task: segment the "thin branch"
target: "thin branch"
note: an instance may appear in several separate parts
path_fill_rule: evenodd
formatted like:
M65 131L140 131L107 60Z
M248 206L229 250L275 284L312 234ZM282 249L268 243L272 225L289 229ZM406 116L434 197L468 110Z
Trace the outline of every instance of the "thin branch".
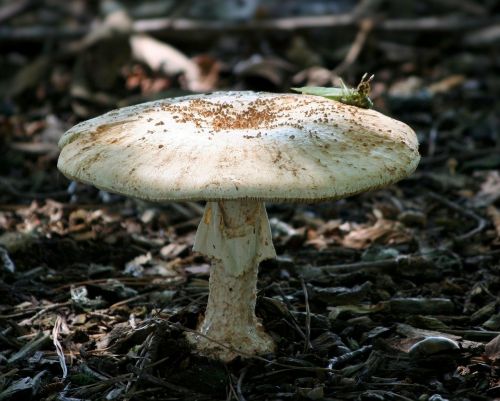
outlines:
M134 32L159 32L178 31L207 32L252 31L258 30L269 31L289 31L303 29L348 27L359 24L359 17L351 14L310 16L270 19L251 20L245 22L235 21L199 20L180 18L164 18L141 20L135 21L133 26ZM500 20L498 17L462 17L453 16L449 17L426 17L410 19L389 19L375 24L374 29L390 31L457 31L493 25Z
M8 3L0 8L0 23L4 23L8 20L13 18L23 13L36 4L39 0L20 0Z
M233 397L234 395L234 397L237 401L241 401L239 400L238 400L238 396L234 387L233 382L232 376L228 371L228 376L229 390L227 398L227 401L231 401Z
M242 21L232 21L198 20L182 18L163 18L138 20L133 23L133 33L184 34L190 33L198 35L261 31L290 31L321 28L329 28L352 27L358 24L360 20L357 16L349 14L313 16ZM443 32L462 31L492 26L500 22L500 17L466 17L452 16L450 17L427 17L412 19L393 19L383 20L375 24L373 29L377 30L397 32ZM89 27L72 27L30 26L32 27L0 27L0 41L13 41L18 40L41 41L51 38L66 40L81 38L89 32Z
M273 286L275 286L280 294L283 301L287 308L286 309L287 314L290 319L290 322L287 320L284 321L291 325L304 340L304 341L308 341L306 335L302 330L299 325L297 320L290 310L296 310L287 298L278 282Z
M242 391L242 384L245 376L248 370L248 366L244 367L241 372L237 382L236 391L238 399L238 401L246 401Z
M341 355L337 357L335 357L329 360L328 368L332 369L336 367L336 366L347 362L352 360L353 359L370 351L373 349L373 345L366 345L358 349Z
M351 26L356 23L356 19L350 14L345 14L341 15L311 16L271 19L240 21L200 20L181 18L162 18L142 20L135 21L133 27L135 32L164 32L168 31L216 32L241 31L269 30L276 31L285 30L286 31L306 28Z
M56 353L57 353L62 371L63 372L62 379L66 379L68 371L63 349L58 337L63 325L63 318L59 315L58 315L52 331L53 343L56 349Z
M338 76L342 76L347 69L356 61L360 54L363 48L370 33L374 27L374 21L371 19L365 19L361 21L360 28L347 54L344 59L332 72Z
M343 264L321 266L320 268L323 272L335 274L350 273L362 270L369 269L384 271L391 271L399 268L403 268L406 270L417 270L432 266L432 262L422 256L417 256L411 255L409 256L400 256L396 258L376 261L359 262Z
M302 277L300 278L302 287L304 294L304 299L306 311L306 336L304 344L304 353L305 353L310 349L312 348L312 345L310 341L311 331L311 317L309 301L308 292L307 287L303 278Z
M65 302L52 304L46 307L39 307L33 308L13 314L5 315L0 315L0 320L7 319L16 318L24 316L34 312L34 311L38 311L32 317L27 320L27 324L31 324L37 319L44 314L55 309L62 307L71 305L73 301L67 301Z
M484 230L488 222L471 210L463 207L432 191L428 192L429 197L434 199L451 209L458 212L463 215L472 219L476 221L477 224L475 228L459 236L454 238L459 241L463 241L470 238Z

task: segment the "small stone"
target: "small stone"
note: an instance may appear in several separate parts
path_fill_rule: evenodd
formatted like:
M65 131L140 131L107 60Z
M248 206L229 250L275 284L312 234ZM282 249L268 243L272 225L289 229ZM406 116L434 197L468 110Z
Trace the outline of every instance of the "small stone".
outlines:
M365 391L367 392L362 393L359 398L360 401L384 401L385 399L385 397L381 394L369 391Z
M399 214L397 218L400 222L407 226L418 226L422 227L426 225L427 221L426 215L423 213L418 211L414 211L408 210L409 211L404 211Z
M450 401L447 399L442 397L441 395L437 394L432 394L428 399L428 401Z
M440 336L432 336L424 339L414 344L409 350L409 357L415 360L423 359L427 357L442 353L451 352L459 349L459 345L454 341L448 338Z

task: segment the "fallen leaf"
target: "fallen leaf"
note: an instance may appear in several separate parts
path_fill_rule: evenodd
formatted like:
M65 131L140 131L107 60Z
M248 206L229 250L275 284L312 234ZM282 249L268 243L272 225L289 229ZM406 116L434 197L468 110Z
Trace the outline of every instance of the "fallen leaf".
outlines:
M356 228L349 232L341 241L343 246L356 249L362 249L367 247L371 244L377 242L381 242L385 244L398 244L408 242L411 238L409 233L400 222L383 219L379 219L373 226L369 227Z
M460 74L456 74L447 77L443 79L428 86L427 90L432 94L444 93L448 92L454 88L461 85L465 82L466 77Z
M199 265L194 265L185 267L185 271L191 274L206 275L208 275L210 271L210 265L206 264L203 264Z
M500 242L500 212L494 205L490 205L487 209L487 214L490 218L492 222L496 232L496 237L495 241L496 243Z
M491 360L495 361L499 359L500 359L500 335L496 336L496 337L486 344L485 349L485 355Z
M133 35L130 39L130 44L134 58L150 67L154 71L160 71L169 76L179 74L184 74L185 80L186 88L193 91L201 91L200 82L201 74L200 69L197 63L172 46L146 35Z
M493 204L496 200L500 199L500 172L496 170L491 170L487 175L479 190L472 200L472 205L475 207L485 207Z

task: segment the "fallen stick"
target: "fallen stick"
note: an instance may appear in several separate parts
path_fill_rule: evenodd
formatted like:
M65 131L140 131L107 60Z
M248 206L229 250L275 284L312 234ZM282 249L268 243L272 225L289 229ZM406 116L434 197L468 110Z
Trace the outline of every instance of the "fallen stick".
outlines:
M471 210L465 208L432 191L428 191L428 196L436 200L444 205L449 208L459 213L476 221L477 224L475 228L461 235L455 237L456 240L461 241L468 239L484 230L488 222Z
M360 23L360 18L350 14L342 14L339 15L311 16L243 21L232 21L198 20L182 18L164 18L137 20L133 24L133 33L156 33L160 34L189 33L201 35L210 33L215 34L260 31L289 31L322 28L354 27ZM391 19L383 20L374 23L374 30L401 32L441 32L462 31L492 26L500 22L500 17L425 17L413 19ZM50 38L70 40L80 38L89 32L90 28L86 27L70 27L56 28L48 26L18 27L14 28L2 26L0 30L0 41L13 41L18 40L43 41Z
M351 14L341 14L340 15L306 16L286 18L252 20L244 22L238 21L197 20L182 18L165 18L138 20L133 23L134 32L163 32L174 31L215 32L267 30L274 31L286 31L302 29L327 28L344 27L357 25L361 19ZM399 31L457 31L494 25L499 21L500 17L426 17L411 19L389 19L374 23L374 30Z

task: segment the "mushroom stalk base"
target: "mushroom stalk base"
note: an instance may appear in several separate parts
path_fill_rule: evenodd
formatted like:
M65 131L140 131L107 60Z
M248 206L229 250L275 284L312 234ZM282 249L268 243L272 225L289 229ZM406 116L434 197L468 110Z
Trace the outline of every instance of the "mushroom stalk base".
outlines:
M204 320L198 330L207 337L194 334L188 336L189 340L201 354L228 362L238 356L238 352L244 354L260 354L272 352L275 348L271 337L265 333L255 314L257 274L260 261L276 257L265 207L262 202L245 200L208 202L205 208L204 216L198 228L193 249L212 258L212 262L208 302Z

